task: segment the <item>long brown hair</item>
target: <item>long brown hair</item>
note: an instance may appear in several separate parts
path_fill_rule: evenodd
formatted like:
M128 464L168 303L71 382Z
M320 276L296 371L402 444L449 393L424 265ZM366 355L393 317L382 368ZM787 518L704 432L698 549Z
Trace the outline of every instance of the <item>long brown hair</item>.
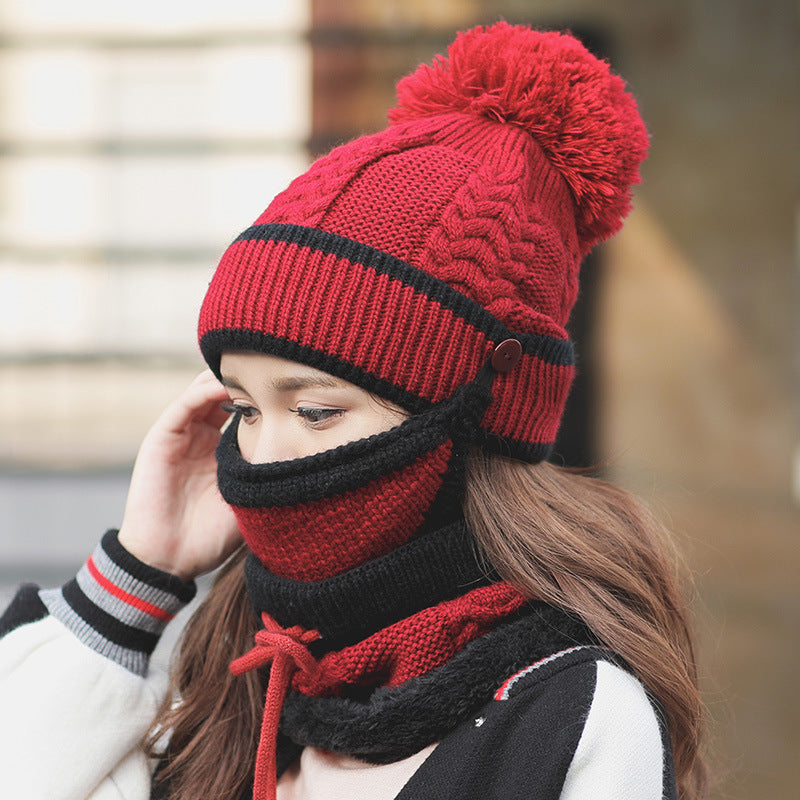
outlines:
M470 460L464 509L468 526L498 574L531 599L541 600L579 615L595 634L630 665L659 702L665 715L671 738L679 796L684 800L696 800L706 795L707 773L700 750L705 719L698 687L694 641L683 592L680 562L671 539L660 523L629 493L605 481L546 463L533 465L475 451Z
M169 690L144 742L149 757L162 758L164 733L169 737L168 756L156 774L156 783L168 788L167 798L203 798L207 800L237 800L252 778L264 704L264 689L255 670L235 678L229 671L229 662L251 648L258 623L247 596L243 573L243 563L247 551L243 546L229 560L217 575L209 593L183 630L171 669Z
M602 641L629 663L664 710L672 742L679 793L682 800L699 800L705 793L705 766L699 752L704 719L697 684L693 639L681 587L677 558L661 525L626 492L611 484L546 464L533 465L475 452L469 459L464 512L478 544L498 573L532 599L545 601L578 614ZM171 731L168 761L158 777L169 785L169 799L203 797L212 800L236 800L251 779L263 706L263 688L255 671L233 679L228 669L229 662L250 648L258 624L246 594L242 571L243 551L222 569L209 594L185 628L171 676L171 687L147 739L150 756L157 756L164 731Z

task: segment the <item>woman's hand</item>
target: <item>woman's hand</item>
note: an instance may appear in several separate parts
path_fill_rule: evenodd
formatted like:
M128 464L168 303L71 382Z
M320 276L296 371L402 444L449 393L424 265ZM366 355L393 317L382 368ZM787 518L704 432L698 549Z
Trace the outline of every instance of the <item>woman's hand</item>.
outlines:
M220 438L220 429L228 417L219 404L229 396L210 371L204 371L162 414L147 434L141 446L135 463L119 538L121 544L143 562L188 580L219 566L241 542L233 511L223 500L217 487L215 449Z

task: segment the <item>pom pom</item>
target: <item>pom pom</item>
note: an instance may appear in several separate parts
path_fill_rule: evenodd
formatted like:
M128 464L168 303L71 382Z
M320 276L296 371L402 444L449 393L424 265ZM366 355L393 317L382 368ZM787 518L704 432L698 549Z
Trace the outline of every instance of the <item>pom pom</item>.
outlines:
M632 95L626 91L624 82L572 36L556 32L544 32L500 22L487 28L478 27L458 35L445 57L438 55L430 66L424 64L398 84L398 105L389 112L389 121L394 124L455 112L481 115L527 129L568 184L575 200L577 230L582 254L618 230L631 205L631 186L640 181L639 166L647 154L648 136Z

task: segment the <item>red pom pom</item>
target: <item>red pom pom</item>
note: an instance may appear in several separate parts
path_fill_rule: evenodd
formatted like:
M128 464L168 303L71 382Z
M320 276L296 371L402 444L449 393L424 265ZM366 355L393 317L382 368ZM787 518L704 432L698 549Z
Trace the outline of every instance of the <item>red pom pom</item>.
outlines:
M623 80L609 71L608 65L595 57L573 36L556 32L544 32L500 22L487 28L478 27L458 35L445 57L438 55L430 66L424 64L398 84L398 105L389 112L389 120L394 124L456 111L480 115L523 127L533 136L553 166L559 170L571 189L575 201L577 230L582 253L617 231L630 208L631 186L640 181L639 166L647 154L648 136L632 95L626 91Z

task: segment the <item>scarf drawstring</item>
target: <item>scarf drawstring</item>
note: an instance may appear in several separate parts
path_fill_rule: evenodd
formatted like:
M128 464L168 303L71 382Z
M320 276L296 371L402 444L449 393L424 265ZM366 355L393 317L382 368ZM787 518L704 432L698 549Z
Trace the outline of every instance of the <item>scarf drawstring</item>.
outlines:
M230 672L236 676L268 664L271 666L256 760L253 800L275 800L277 788L277 737L281 712L292 674L298 669L310 676L320 667L306 646L321 637L317 630L307 630L298 625L283 629L268 613L262 612L264 628L255 634L255 646L248 652L230 663Z

